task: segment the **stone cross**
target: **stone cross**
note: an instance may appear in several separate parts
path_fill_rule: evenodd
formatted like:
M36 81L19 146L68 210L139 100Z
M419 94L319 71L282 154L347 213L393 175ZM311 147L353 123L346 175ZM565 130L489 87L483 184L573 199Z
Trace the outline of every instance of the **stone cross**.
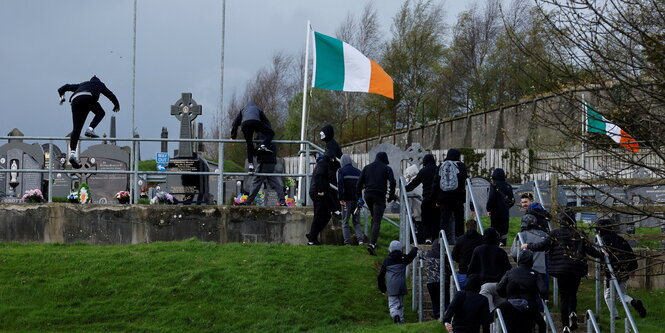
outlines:
M192 93L182 93L182 97L175 104L171 106L171 115L174 115L177 119L181 121L180 132L180 139L190 139L194 138L191 123L195 120L197 116L202 114L202 107L195 102L192 98ZM179 146L178 155L177 157L184 157L186 158L194 156L191 142L180 142Z

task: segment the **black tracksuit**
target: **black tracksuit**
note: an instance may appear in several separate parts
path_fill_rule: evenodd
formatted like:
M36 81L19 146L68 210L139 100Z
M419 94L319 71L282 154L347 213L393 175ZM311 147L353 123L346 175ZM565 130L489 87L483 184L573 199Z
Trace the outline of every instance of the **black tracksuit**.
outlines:
M454 333L478 333L482 325L483 333L489 333L492 319L489 309L489 304L487 298L479 294L481 284L478 275L471 275L467 280L464 290L456 293L446 311L443 318L444 323L451 323Z
M576 295L580 284L581 278L587 274L588 268L585 256L590 255L597 258L602 258L604 255L591 244L587 239L585 233L575 228L574 213L563 213L559 215L559 221L562 227L552 231L546 239L540 243L528 244L528 249L535 251L548 251L548 273L558 279L559 292L561 297L560 307L562 326L569 326L569 314L576 311L577 299Z
M540 274L532 269L533 261L533 253L530 251L521 251L518 261L518 266L509 270L497 285L497 293L502 297L507 298L506 302L502 303L499 307L502 310L508 331L512 333L529 333L533 332L534 323L538 324L539 328L539 333L544 333L546 329L546 325L538 310L541 297L546 298L548 290L546 285ZM526 307L522 306L515 306L511 303L521 303L513 301L521 299L526 301Z
M331 180L331 185L338 186L336 174L341 167L341 163L337 160L341 158L343 154L341 149L338 143L334 138L334 128L329 124L324 126L321 130L324 134L323 140L326 144L325 154L329 154L335 157L335 159L331 165L333 178ZM334 200L331 204L331 209L334 211L340 211L341 207L338 200Z
M232 126L231 136L234 140L237 135L238 127L241 127L242 132L246 142L247 148L247 155L248 163L253 163L254 150L253 137L256 132L264 134L263 146L269 147L275 134L271 127L271 124L261 109L258 108L254 102L249 101L238 114L235 119Z
M467 274L469 264L471 260L474 250L483 243L482 236L475 230L467 230L463 235L457 238L455 246L454 245L452 253L452 257L458 264L458 274Z
M327 155L323 155L317 162L312 175L312 181L309 192L313 202L314 214L310 230L310 232L306 235L309 241L314 243L318 243L318 235L325 227L329 221L331 216L331 201L330 197L333 195L332 190L330 187L330 178L332 159L334 157ZM319 195L319 193L323 193L323 195Z
M432 194L432 184L435 178L437 172L437 168L433 154L426 154L423 159L423 168L419 170L418 174L412 179L410 183L406 185L406 191L409 192L415 189L421 184L423 185L423 200L421 204L421 217L424 228L424 238L433 240L438 237L439 217L439 210L436 206L435 200Z
M388 166L389 162L386 152L377 153L375 161L365 166L361 172L357 185L357 191L358 197L363 197L372 216L372 231L370 239L370 244L376 245L378 238L380 229L380 225L386 206L386 195L389 183L389 199L395 198L395 191L396 183L392 169ZM364 196L361 194L364 188Z
M492 172L492 181L490 186L488 199L487 202L487 210L490 215L491 226L497 230L501 236L501 240L503 244L506 244L506 238L509 228L509 211L510 207L509 202L514 203L514 197L512 188L506 181L504 169L498 168Z
M248 205L252 203L263 185L265 184L277 192L278 200L281 205L285 203L283 183L281 177L269 176L255 176L252 182L252 189L247 200ZM274 173L277 163L276 148L275 144L271 142L267 147L273 152L271 153L257 155L257 161L259 164L257 171L259 173ZM262 135L259 135L258 140L263 139Z
M459 172L457 176L458 180L458 185L457 189L450 191L443 191L440 186L441 177L439 171L443 164L440 164L436 171L434 180L432 184L432 195L436 202L440 208L440 229L449 230L453 228L444 228L450 224L450 219L454 217L454 231L454 235L446 235L449 239L449 243L454 243L455 238L461 236L464 232L464 204L466 200L466 190L465 192L466 180L468 177L466 167L464 163L460 161L461 155L457 149L449 149L443 162L448 160L456 162Z
M468 267L467 274L478 274L480 279L481 285L486 283L499 282L505 273L512 268L508 256L505 251L498 246L499 242L498 233L491 228L487 228L483 236L483 244L475 248L472 255L471 260Z
M73 92L73 96L79 93L83 93L74 98L70 98L72 112L73 128L71 133L70 146L70 151L75 151L80 135L89 112L91 112L95 115L89 127L95 128L101 121L104 117L105 113L98 101L100 93L105 96L114 104L114 111L120 108L117 97L106 87L104 83L94 75L90 80L77 84L66 84L59 88L58 92L60 96L64 96L65 92ZM85 93L89 93L87 96Z
M638 264L636 255L635 255L631 246L625 239L613 231L606 227L598 229L604 245L609 255L610 262L616 274L617 280L622 281L627 281L631 273L638 269ZM606 271L606 282L608 285L611 278L609 271Z

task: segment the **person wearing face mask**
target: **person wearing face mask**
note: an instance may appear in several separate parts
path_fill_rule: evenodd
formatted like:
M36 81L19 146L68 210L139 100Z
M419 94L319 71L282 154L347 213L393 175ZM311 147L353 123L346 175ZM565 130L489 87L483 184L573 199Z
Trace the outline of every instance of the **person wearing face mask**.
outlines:
M338 185L336 176L337 172L341 167L340 160L343 154L341 149L338 143L334 138L334 129L332 125L328 124L323 126L320 132L320 138L326 143L326 147L325 154L333 155L334 159L331 165L331 170L333 177L330 182L333 186L337 187ZM331 204L332 214L338 219L342 219L341 210L341 206L338 200L334 200L329 204Z
M318 236L328 223L331 217L331 210L330 205L332 201L330 198L333 194L333 190L330 186L330 181L331 165L334 158L331 154L327 153L317 159L317 163L312 174L312 181L310 187L309 194L312 199L313 203L314 214L310 230L306 235L308 241L307 245L321 245Z

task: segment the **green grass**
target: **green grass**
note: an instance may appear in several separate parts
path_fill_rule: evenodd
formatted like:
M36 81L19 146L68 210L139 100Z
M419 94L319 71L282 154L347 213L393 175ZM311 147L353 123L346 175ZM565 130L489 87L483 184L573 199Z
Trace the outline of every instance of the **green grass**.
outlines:
M139 162L139 171L156 171L156 160L144 160ZM234 162L229 160L224 160L224 170L228 172L241 172L245 169ZM213 162L217 162L215 159Z

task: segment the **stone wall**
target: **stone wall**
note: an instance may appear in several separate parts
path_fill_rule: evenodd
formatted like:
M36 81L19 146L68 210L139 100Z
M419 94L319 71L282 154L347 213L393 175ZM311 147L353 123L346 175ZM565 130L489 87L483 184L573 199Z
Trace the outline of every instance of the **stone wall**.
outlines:
M103 205L79 205L56 203L49 204L0 204L0 242L49 242L72 243L78 242L103 245L148 243L159 241L177 241L191 238L218 243L239 242L260 242L271 243L304 244L306 240L305 234L309 229L313 214L311 208L278 207L185 206ZM331 230L333 224L329 225L320 237L325 244L341 244L341 232Z

